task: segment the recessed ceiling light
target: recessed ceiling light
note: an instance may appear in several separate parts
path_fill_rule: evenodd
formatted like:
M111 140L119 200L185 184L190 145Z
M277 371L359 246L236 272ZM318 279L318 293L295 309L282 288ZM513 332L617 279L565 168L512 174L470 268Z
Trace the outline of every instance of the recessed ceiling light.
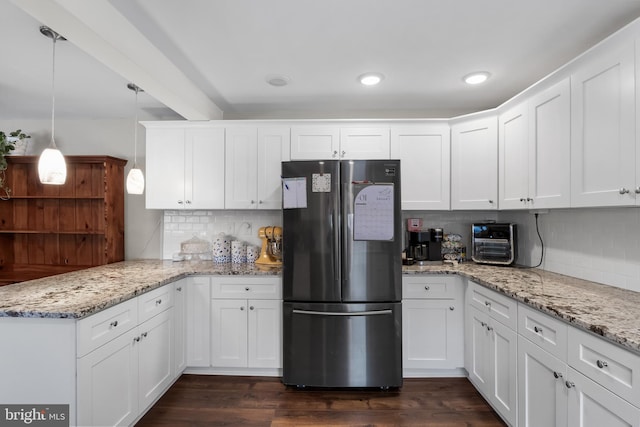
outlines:
M463 80L468 84L472 85L479 84L484 82L490 77L490 73L485 71L480 71L482 72L474 72L463 77Z
M290 77L283 75L270 75L266 77L266 82L271 85L277 87L282 87L287 85L290 83L291 79Z
M362 84L366 86L373 86L379 84L384 78L383 74L377 73L366 73L364 74L363 74L358 77L358 81Z

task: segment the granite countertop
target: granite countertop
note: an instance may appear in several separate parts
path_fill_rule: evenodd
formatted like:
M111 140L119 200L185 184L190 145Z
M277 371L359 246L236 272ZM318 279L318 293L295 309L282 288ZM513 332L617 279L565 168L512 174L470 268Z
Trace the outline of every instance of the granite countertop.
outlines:
M280 275L280 268L265 268L253 265L215 264L210 261L176 262L157 260L126 261L7 286L0 287L0 317L82 318L171 282L190 275ZM455 266L438 262L423 266L403 266L403 274L457 274L540 310L573 325L590 331L635 352L640 353L640 293L609 286L535 269L525 269L464 263Z
M565 321L572 325L588 330L630 350L640 353L640 293L545 271L537 269L489 266L472 263L463 263L455 266L439 263L423 266L405 266L403 270L404 274L459 274L489 288L527 304L547 314Z
M280 268L261 267L251 264L215 264L210 261L201 261L177 262L158 260L137 260L120 262L6 286L0 287L0 317L82 318L159 287L163 285L190 275L280 275Z

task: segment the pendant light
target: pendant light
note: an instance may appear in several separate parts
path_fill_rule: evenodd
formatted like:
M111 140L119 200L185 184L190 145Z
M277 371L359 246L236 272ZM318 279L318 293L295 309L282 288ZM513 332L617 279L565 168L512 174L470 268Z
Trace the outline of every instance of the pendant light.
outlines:
M55 53L56 41L60 40L64 41L66 39L50 28L45 26L40 26L40 32L53 40L52 80L52 97L51 130L51 140L50 144L42 153L38 162L38 173L41 184L63 185L66 180L67 169L64 157L56 145L54 133L55 131Z
M135 92L135 109L134 132L134 163L132 169L129 171L126 182L127 194L143 194L145 183L144 176L141 169L138 168L137 163L137 153L138 107L138 93L144 90L132 83L130 83L126 86L131 90Z

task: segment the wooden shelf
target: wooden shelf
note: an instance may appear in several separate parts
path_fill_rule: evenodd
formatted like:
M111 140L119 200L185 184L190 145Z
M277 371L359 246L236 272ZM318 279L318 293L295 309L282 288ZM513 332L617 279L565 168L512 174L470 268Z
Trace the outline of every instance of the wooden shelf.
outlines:
M0 201L0 278L0 284L23 281L124 260L124 168L126 160L105 156L64 156L68 167L66 184L58 186L40 184L37 169L38 156L7 156L8 167L5 173L7 186L11 189L11 198Z
M106 231L102 230L40 230L0 230L0 234L57 234L72 235L76 234L85 235L104 235Z

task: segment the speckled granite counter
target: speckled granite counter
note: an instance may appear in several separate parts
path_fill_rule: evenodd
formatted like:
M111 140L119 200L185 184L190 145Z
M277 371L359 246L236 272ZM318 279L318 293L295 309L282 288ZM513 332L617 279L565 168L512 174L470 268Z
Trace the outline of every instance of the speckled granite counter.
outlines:
M141 260L137 261L126 261L26 282L0 287L0 317L82 318L161 286L189 275L280 275L280 269L264 268L248 264L229 264L217 265L210 261L192 262L176 262L157 260Z
M640 353L640 293L587 281L536 269L522 269L506 267L497 267L467 263L454 266L437 263L421 267L416 266L404 267L404 274L458 274L567 322L573 325L590 331L635 352Z
M82 318L148 291L189 275L280 275L279 269L264 269L251 265L216 265L209 261L197 262L176 262L156 260L127 261L8 286L0 287L0 317ZM403 268L404 274L458 274L529 305L578 327L589 330L628 349L640 353L640 293L634 292L534 269L522 269L481 265L466 263L456 266L434 263L423 267L413 266Z

